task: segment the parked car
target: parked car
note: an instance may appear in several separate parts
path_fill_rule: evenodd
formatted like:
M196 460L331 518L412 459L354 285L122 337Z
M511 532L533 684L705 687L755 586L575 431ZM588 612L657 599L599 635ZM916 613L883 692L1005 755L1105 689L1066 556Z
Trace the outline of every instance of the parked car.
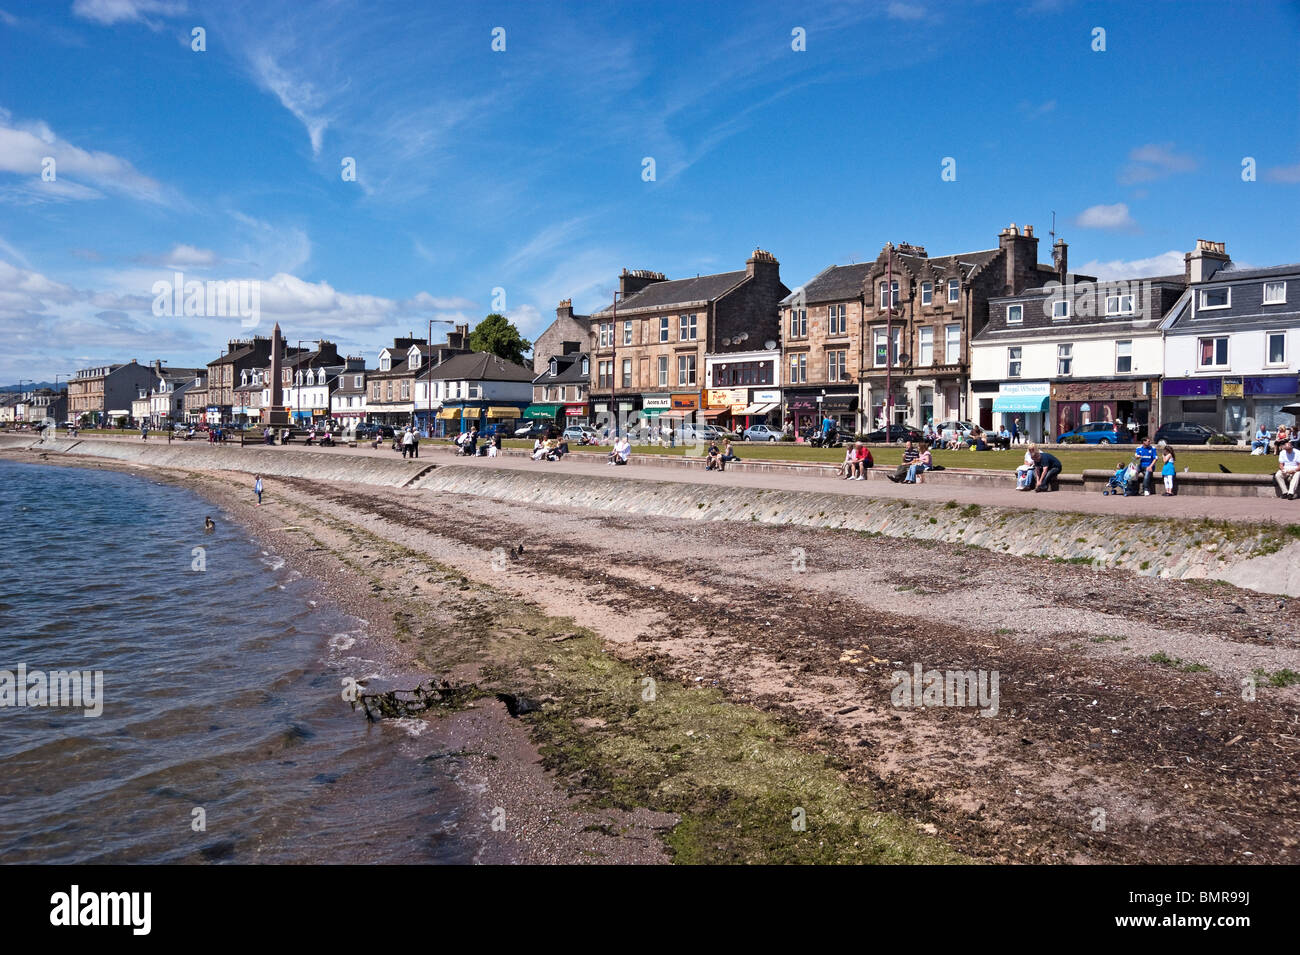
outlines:
M545 420L537 419L519 428L514 431L514 437L517 438L529 439L544 438L553 425L549 420Z
M781 437L781 432L774 430L763 424L758 424L745 429L743 436L746 441L766 441L773 442L778 441Z
M354 434L359 438L372 438L376 436L383 438L391 438L395 436L395 432L393 426L378 424L366 423L358 424Z
M1212 438L1225 438L1221 434L1206 426L1194 422L1184 421L1165 422L1156 432L1153 439L1156 444L1163 440L1169 444L1204 445L1210 443Z
M1057 443L1065 443L1076 437L1081 437L1084 443L1091 444L1114 444L1119 443L1119 434L1115 423L1108 421L1099 421L1086 424L1072 431L1066 432L1057 436Z
M565 442L580 444L594 444L599 443L599 434L594 427L586 425L570 425L564 429L562 437Z
M863 440L870 443L888 442L902 442L909 441L918 442L924 440L923 432L915 428L895 424L889 427L889 435L887 439L884 428L865 434Z

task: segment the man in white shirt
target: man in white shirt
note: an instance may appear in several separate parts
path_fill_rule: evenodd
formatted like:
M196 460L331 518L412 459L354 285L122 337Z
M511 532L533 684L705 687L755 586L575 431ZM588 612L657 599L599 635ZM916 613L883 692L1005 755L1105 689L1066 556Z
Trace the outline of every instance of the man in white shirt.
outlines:
M1279 469L1275 476L1275 482L1284 498L1294 500L1300 487L1300 455L1295 450L1291 441L1287 440L1278 456Z

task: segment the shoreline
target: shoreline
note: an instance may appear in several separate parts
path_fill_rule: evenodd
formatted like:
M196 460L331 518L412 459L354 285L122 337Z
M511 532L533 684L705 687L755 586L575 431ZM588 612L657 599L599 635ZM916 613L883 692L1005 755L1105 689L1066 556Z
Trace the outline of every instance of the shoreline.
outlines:
M361 601L397 592L413 606L390 616L395 644L431 668L495 691L529 694L543 703L541 711L500 725L524 730L550 784L583 807L675 812L682 823L642 832L680 861L767 861L1240 862L1296 861L1292 824L1300 687L1261 687L1258 706L1233 703L1242 672L1300 670L1300 639L1284 628L1300 601L1269 599L1221 583L1135 578L1122 571L1062 568L1051 561L844 531L687 520L286 477L267 481L268 502L281 501L305 531L286 532L318 579L349 575ZM951 710L898 710L889 706L889 669L909 660L999 669L1003 677L1003 714L987 721ZM242 476L228 472L183 477L250 497ZM943 581L961 581L962 617L948 619ZM1112 828L1102 835L1089 827L1088 806L1107 806ZM806 549L808 572L790 578L790 552ZM791 808L807 810L808 832L791 835ZM641 699L645 679L658 683L659 701ZM1169 751L1193 754L1193 762L1170 765Z

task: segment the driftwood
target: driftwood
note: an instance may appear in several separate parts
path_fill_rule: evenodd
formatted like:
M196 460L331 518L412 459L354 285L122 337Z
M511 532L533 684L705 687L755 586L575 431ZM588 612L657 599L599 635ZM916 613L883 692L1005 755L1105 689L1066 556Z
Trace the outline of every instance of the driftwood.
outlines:
M462 684L454 685L445 680L432 679L409 690L397 690L368 694L360 694L358 701L353 703L353 709L359 703L370 721L387 718L397 718L415 715L436 707L454 708L461 706L482 693L475 684Z

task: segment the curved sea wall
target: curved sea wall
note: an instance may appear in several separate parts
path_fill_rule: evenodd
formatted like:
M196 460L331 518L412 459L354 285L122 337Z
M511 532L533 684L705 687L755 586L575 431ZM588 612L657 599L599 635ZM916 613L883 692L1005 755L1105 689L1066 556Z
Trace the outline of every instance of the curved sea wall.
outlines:
M309 451L259 445L209 445L205 443L100 439L67 439L39 440L29 437L18 440L8 437L0 441L0 448L25 448L37 453L84 456L146 466L198 470L230 470L270 476L293 477L361 483L376 486L405 487L418 475L433 468L434 464L397 457L351 456L342 448L337 456L330 451Z
M1300 596L1300 527L1239 524L1225 521L1131 518L975 505L941 504L902 499L865 499L830 493L726 487L724 491L698 484L625 478L602 478L561 473L487 469L448 464L420 476L409 486L438 492L468 494L521 503L562 505L612 513L692 520L726 520L837 529L980 548L1013 555L1045 557L1083 570L1113 568L1149 576L1223 580L1243 587Z
M600 477L559 472L491 469L379 456L252 446L219 446L64 438L42 441L30 437L0 436L0 449L27 449L34 454L106 459L139 466L195 470L223 470L470 495L518 503L569 506L600 512L690 520L737 521L834 529L935 542L1053 560L1080 570L1111 568L1149 576L1219 580L1261 591L1300 596L1300 526L1190 519L1132 518L903 499L871 499L826 492L753 489L728 486L724 491L702 484L627 477Z

